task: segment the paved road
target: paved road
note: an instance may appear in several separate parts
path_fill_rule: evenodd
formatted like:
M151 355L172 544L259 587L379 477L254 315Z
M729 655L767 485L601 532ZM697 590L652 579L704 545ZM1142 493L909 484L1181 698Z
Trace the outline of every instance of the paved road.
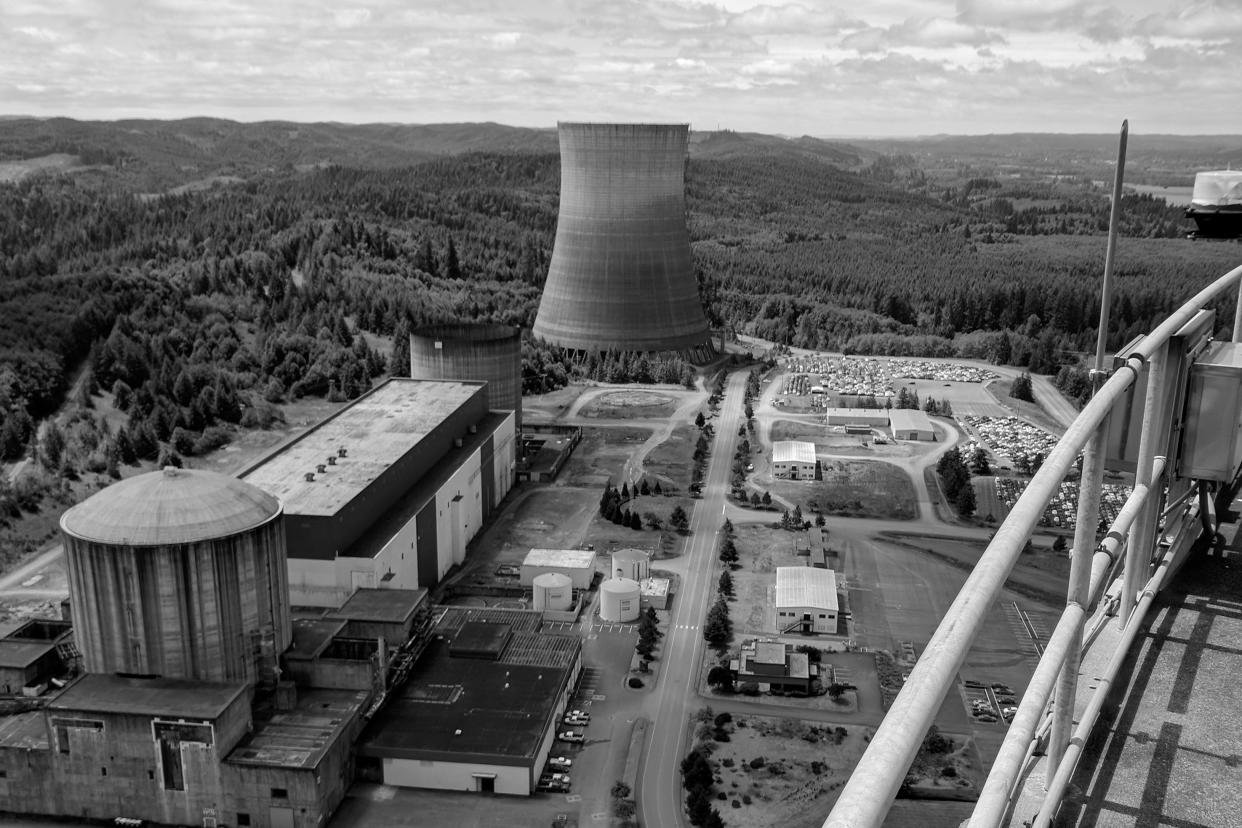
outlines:
M704 480L703 499L696 505L691 521L691 533L685 551L686 571L664 639L662 655L663 668L652 700L657 707L651 714L653 722L636 793L641 825L667 828L683 825L681 780L679 766L689 746L687 712L700 705L697 690L704 646L701 625L714 592L714 561L737 438L737 430L742 420L742 402L747 372L732 374L718 416L711 458Z

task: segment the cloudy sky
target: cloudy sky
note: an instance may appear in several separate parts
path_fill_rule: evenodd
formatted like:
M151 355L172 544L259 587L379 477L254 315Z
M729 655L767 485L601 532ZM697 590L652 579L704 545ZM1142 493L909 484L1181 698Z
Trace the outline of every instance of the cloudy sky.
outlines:
M104 119L209 115L247 121L268 120L425 123L488 120L517 125L552 126L558 120L687 121L696 129L726 128L797 135L846 136L1034 131L1111 133L1128 117L1133 133L1242 133L1242 0L641 0L45 0L1 0L0 5L0 113Z

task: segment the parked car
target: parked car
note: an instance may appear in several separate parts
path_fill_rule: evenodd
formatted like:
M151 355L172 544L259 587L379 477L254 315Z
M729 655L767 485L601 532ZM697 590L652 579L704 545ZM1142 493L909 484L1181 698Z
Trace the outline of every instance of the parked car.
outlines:
M540 783L557 783L567 785L571 785L571 779L568 774L560 773L543 773L540 778Z
M572 765L572 760L567 757L559 756L552 756L547 761L547 766L556 770L564 770L569 769Z
M565 712L564 717L572 717L583 718L589 722L590 718L590 713L581 709L570 709Z
M583 734L571 730L567 730L558 734L557 738L562 741L572 743L580 743L584 742L584 738Z
M563 783L555 782L549 782L545 783L541 781L536 787L537 792L558 793L566 793L570 790L570 786Z

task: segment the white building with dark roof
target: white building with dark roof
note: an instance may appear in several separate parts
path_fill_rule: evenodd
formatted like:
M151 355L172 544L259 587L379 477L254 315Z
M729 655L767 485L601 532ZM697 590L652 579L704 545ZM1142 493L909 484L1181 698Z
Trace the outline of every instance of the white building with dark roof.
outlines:
M776 606L775 605L778 632L823 633L833 633L837 632L839 606L835 571L813 567L777 567Z
M775 441L773 445L772 459L774 476L781 479L806 480L813 479L816 465L815 443L807 441Z

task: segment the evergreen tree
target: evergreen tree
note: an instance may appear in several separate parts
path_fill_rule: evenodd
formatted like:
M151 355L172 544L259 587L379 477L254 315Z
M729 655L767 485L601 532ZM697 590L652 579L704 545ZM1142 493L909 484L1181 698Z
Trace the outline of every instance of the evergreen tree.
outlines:
M445 260L446 277L450 279L459 280L463 277L453 239L450 235Z
M734 585L731 573L727 569L721 572L718 582L718 589L721 595L730 598L734 598Z
M404 320L396 326L392 341L392 348L388 363L388 374L393 377L410 377L410 328Z
M1028 372L1024 372L1012 382L1010 392L1010 396L1021 401L1034 402L1031 374Z
M968 517L974 514L976 510L976 500L973 486L967 481L959 490L954 500L954 506L959 515L963 517Z

